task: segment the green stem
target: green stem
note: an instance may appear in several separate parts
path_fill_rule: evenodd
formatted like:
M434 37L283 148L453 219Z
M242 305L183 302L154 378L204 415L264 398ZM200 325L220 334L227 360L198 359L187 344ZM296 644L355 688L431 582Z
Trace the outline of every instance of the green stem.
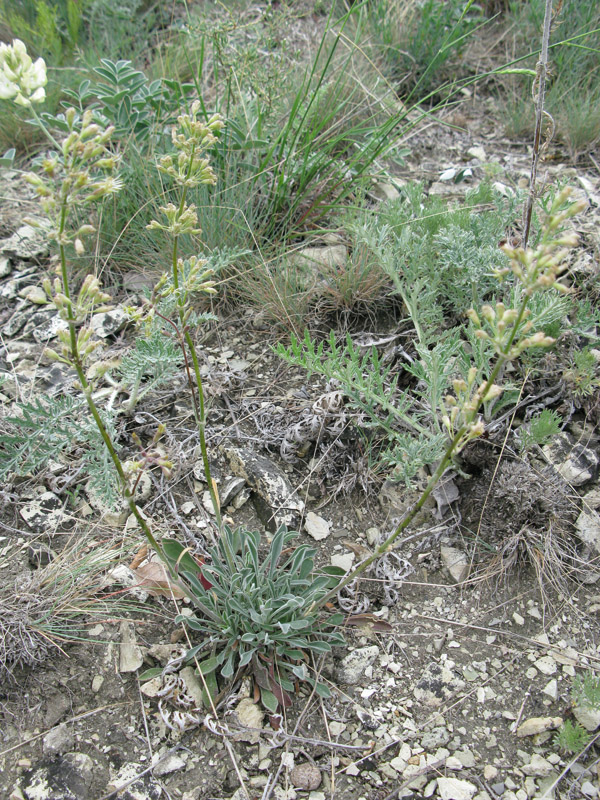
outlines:
M33 104L30 104L29 109L33 115L36 121L46 136L52 144L56 147L59 152L61 151L61 146L54 137L43 121L38 114Z
M194 403L194 413L198 430L204 472L218 528L222 530L222 519L219 502L212 478L205 435L206 419L206 411L202 380L200 372L200 367L194 342L186 324L186 299L179 290L178 259L178 250L179 236L175 236L173 241L172 262L173 283L176 294L179 320L184 339L192 359L198 395L198 404ZM187 187L184 186L181 195L179 207L179 217L183 213L187 196ZM188 171L189 178L193 163L193 153ZM195 398L194 386L190 385L193 398Z
M128 482L119 457L116 452L109 434L100 415L92 396L92 389L86 377L78 348L75 314L71 303L67 303L67 310L70 339L72 362L77 374L88 407L113 463L123 489L124 496L131 512L135 517L151 546L164 558L163 552L138 508L133 495L129 489ZM65 248L63 244L59 245L63 291L66 297L70 299L70 292ZM64 233L64 226L66 222L66 207L64 204L61 213L60 234Z

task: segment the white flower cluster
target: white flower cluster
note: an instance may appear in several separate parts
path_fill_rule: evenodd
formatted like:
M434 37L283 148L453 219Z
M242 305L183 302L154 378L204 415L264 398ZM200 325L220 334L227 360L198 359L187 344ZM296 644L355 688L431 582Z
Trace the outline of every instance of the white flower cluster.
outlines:
M46 65L43 59L39 57L34 64L27 52L26 47L21 40L15 39L11 45L0 43L0 99L13 99L15 103L24 106L29 106L33 103L43 102L45 98L45 86L47 82Z

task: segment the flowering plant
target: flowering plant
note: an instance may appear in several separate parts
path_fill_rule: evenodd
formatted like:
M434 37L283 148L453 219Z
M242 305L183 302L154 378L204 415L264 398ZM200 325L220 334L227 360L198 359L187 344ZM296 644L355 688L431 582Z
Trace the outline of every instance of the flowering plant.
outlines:
M11 45L0 43L0 99L12 99L16 103L23 106L29 106L33 103L39 103L45 100L45 86L47 82L46 65L44 59L38 58L34 63L27 53L24 43L16 38Z

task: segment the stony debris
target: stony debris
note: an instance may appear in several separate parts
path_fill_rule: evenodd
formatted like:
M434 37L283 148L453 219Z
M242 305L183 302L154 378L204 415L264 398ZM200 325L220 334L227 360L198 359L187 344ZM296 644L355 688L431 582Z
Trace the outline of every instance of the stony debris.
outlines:
M468 781L450 777L438 777L437 784L438 791L442 800L470 800L478 789L475 785Z
M144 765L132 762L128 762L121 765L116 774L110 781L106 788L106 793L117 793L120 795L122 790L126 787L127 794L121 795L125 797L130 796L132 800L159 800L164 796L162 788L159 782L147 770L147 765Z
M54 492L44 491L36 498L22 506L19 512L21 516L31 530L37 533L43 532L51 537L59 530L72 525L63 509L63 502Z
M176 753L168 753L165 755L156 754L155 757L156 765L153 770L153 774L158 777L164 776L186 768L186 759Z
M74 736L70 727L67 724L63 723L51 729L43 738L43 750L45 755L52 757L69 751L74 746Z
M104 497L99 494L91 481L88 481L85 488L89 503L100 516L104 523L112 527L121 527L128 519L131 513L128 503L124 500L119 500L115 507L109 504ZM135 498L138 505L146 501L150 496L152 489L152 481L150 476L147 472L143 472L140 477L136 487ZM123 464L125 471L133 464L129 461L125 461Z
M321 771L314 764L306 763L295 765L290 772L290 780L294 787L303 791L311 791L319 788L322 781Z
M460 549L446 545L441 545L440 552L442 562L450 574L453 580L458 584L462 583L468 578L470 567L469 560L466 554Z
M366 647L355 649L342 659L335 671L336 680L343 684L350 685L355 685L361 682L362 678L366 677L366 670L374 663L375 659L379 656L380 650L378 646L374 645Z
M297 529L304 509L304 503L299 497L286 476L271 460L247 448L236 447L229 445L222 445L221 449L228 461L233 474L244 479L253 491L253 499L258 514L263 522L271 532L284 525L290 529Z
M546 758L537 753L532 755L529 763L525 764L522 768L523 772L526 776L539 777L548 777L554 773L554 767Z
M238 723L243 727L260 729L263 725L264 713L261 707L250 698L246 697L241 700L236 707L236 712Z
M600 554L600 514L594 510L583 510L577 519L575 525L575 529L580 539L595 550L597 554Z
M38 228L28 224L21 226L9 237L0 241L0 254L14 259L35 260L39 260L47 256L50 251L50 246L45 228L47 224L46 220L40 219Z
M597 472L600 458L596 452L590 448L585 446L572 435L566 432L562 432L553 437L551 442L542 448L544 453L548 460L569 484L576 487L586 484L593 479Z
M246 484L245 479L240 477L234 477L225 481L222 489L219 493L219 498L222 508L226 508L231 504L235 504L236 499L238 498L243 491Z
M591 732L596 731L600 726L600 709L595 708L583 705L576 704L573 708L573 713L578 722L587 730Z
M560 717L534 717L526 720L517 728L516 735L519 737L524 737L533 736L549 730L553 730L558 728L562 725L563 719Z
M146 590L139 586L139 579L130 568L123 564L119 564L107 574L107 580L130 589L131 595L136 598L139 602L143 603L148 600L149 594Z
M12 264L9 258L5 257L0 259L0 279L6 277L11 274L12 268Z
M123 309L117 307L110 311L94 314L91 319L90 325L96 336L104 339L113 336L123 329L129 320L129 317Z
M345 245L338 244L324 247L306 247L291 254L288 258L289 264L303 267L307 267L318 270L319 267L332 268L344 266L348 259L348 251Z
M135 626L133 622L123 620L120 625L119 670L122 673L135 672L143 665L143 654L141 649L137 643L135 632Z
M321 541L329 536L331 527L330 523L322 517L311 511L306 516L304 526L305 532L317 541Z
M100 768L87 754L78 752L70 752L61 756L43 761L24 777L22 788L26 800L92 800L96 795L93 785L98 783Z
M426 666L421 677L414 690L414 695L417 700L429 706L436 707L450 699L454 694L465 687L465 682L453 671L454 662L433 662Z

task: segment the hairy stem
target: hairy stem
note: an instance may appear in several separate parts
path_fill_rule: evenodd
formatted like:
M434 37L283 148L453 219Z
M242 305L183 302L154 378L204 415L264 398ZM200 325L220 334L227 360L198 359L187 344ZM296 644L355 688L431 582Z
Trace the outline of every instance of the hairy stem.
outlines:
M206 412L202 378L200 372L200 367L194 342L186 323L186 312L187 299L179 289L178 258L178 250L179 236L175 236L173 241L172 260L172 266L173 284L176 292L179 320L182 334L192 359L198 396L198 401L196 405L194 385L187 377L194 400L194 413L198 430L203 466L218 528L222 529L222 520L219 501L212 477L208 455L205 432L206 422ZM181 194L179 209L180 217L184 210L188 189L184 187ZM190 165L188 171L188 178L193 165L193 158L190 158Z

